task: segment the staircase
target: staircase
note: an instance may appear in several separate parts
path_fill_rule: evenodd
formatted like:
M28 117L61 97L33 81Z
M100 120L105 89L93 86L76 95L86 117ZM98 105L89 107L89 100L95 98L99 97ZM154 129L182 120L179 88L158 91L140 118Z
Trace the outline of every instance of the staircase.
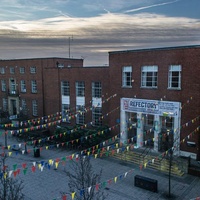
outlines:
M155 155L151 155L151 153L149 153L149 150L143 152L131 151L126 151L118 153L116 153L112 155L109 156L111 156L115 159L116 159L120 160L124 162L131 163L135 164L143 168L147 168L157 170L165 173L169 173L169 159L163 158L157 158L159 157ZM172 160L171 173L173 175L179 176L183 176L185 174L179 169L178 165L175 160Z

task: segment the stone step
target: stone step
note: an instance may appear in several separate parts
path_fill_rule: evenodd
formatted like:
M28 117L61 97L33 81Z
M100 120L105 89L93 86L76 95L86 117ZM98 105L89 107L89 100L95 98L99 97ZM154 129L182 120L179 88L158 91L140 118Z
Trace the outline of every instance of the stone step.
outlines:
M169 160L168 160L165 158L159 159L155 156L151 155L147 155L144 157L139 153L131 151L126 151L128 152L124 152L116 153L112 155L109 155L116 159L121 160L125 162L141 165L144 167L149 168L156 170L161 171L165 173L169 173ZM172 161L171 172L171 174L179 176L183 176L184 174L178 167L175 161ZM153 164L152 162L153 160Z

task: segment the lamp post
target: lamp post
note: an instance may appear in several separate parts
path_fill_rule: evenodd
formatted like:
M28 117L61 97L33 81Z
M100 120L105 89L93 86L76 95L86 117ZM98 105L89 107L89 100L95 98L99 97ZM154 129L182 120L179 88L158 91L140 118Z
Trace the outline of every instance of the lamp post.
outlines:
M172 160L173 150L171 149L170 148L168 152L169 154L169 187L168 196L170 199L171 195L171 174Z

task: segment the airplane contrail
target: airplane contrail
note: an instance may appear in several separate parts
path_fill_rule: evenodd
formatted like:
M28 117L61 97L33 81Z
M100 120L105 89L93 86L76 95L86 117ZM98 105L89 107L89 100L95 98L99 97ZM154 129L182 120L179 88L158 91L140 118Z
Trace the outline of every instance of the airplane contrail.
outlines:
M146 9L154 7L161 6L173 3L180 1L181 0L176 0L174 1L168 2L157 4L152 5L138 8L125 11L124 13L128 13L137 11Z

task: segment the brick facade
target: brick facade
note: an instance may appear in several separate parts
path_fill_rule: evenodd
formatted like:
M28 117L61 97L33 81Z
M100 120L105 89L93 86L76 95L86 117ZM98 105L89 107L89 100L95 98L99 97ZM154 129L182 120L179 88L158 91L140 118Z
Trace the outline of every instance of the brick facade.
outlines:
M92 92L92 81L100 81L102 84L102 92L103 96L102 100L105 100L116 93L117 96L102 104L102 114L104 115L110 111L115 110L112 114L104 117L103 122L111 127L115 125L120 120L120 109L114 110L120 106L120 98L131 98L155 100L162 100L167 101L180 102L182 106L181 113L181 126L180 140L182 140L195 130L200 124L200 85L199 81L200 71L200 46L192 46L188 47L160 48L155 49L133 50L127 51L109 52L109 67L83 67L83 59L51 58L24 59L8 60L0 60L0 67L5 67L5 74L0 74L1 80L6 80L7 90L9 83L9 79L13 77L16 81L18 92L19 90L18 101L25 98L28 106L30 118L35 118L32 114L32 100L35 99L38 101L38 116L44 116L61 111L62 106L61 89L61 81L70 81L70 107L76 109L76 98L75 81L85 81L85 107L91 106ZM141 87L141 66L151 66L153 65L158 66L158 83L157 88L147 88ZM176 90L168 89L168 71L170 65L182 65L181 78L181 90ZM191 135L188 140L196 142L196 147L189 147L186 142L180 144L181 150L197 154L197 159L200 159L200 136L199 131ZM127 88L122 87L122 70L124 66L132 66L132 88ZM20 80L26 80L27 93L20 93ZM36 80L37 84L37 94L31 94L31 80ZM87 112L85 120L87 124L92 121L91 112ZM0 95L1 99L9 96L7 92L0 91ZM36 73L31 75L30 70L30 66L36 66ZM19 67L25 67L25 74L19 74ZM11 66L15 67L15 73L11 75L9 69ZM70 122L75 124L75 118ZM3 103L1 100L0 107L3 107ZM121 129L115 129L117 133ZM194 121L190 120L197 119Z

